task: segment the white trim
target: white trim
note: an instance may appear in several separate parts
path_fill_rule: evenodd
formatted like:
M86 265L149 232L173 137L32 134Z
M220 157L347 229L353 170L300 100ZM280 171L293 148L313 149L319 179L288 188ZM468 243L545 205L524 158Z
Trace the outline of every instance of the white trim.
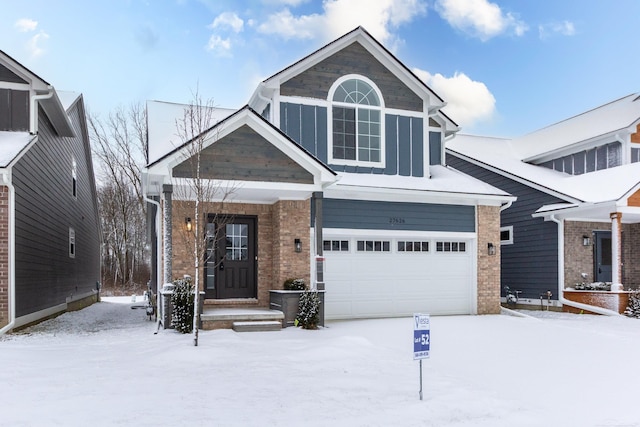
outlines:
M365 76L357 74L346 74L334 81L328 92L327 103L327 163L338 165L365 167L386 168L386 151L385 122L386 112L384 99L382 93L378 87L372 80ZM354 108L356 112L355 121L357 125L358 120L357 113L359 109L368 109L380 112L380 162L364 161L357 160L359 149L359 135L356 128L355 152L356 154L356 160L336 159L333 156L333 105L350 108ZM360 80L370 85L378 97L380 104L379 106L375 106L338 102L333 101L334 95L338 87L347 80Z
M33 323L50 316L66 311L67 307L66 303L57 305L35 312L16 318L14 328L17 328L28 324Z
M505 240L500 239L500 244L503 245L510 245L514 243L514 237L513 235L514 229L513 225L509 225L511 226L506 226L500 227L500 233L502 234L503 231L508 231L509 233L509 239Z
M361 229L323 228L323 240L329 240L333 237L345 237L364 238L368 237L375 238L399 238L408 239L412 238L429 239L457 239L469 241L475 240L477 236L475 232L450 232L432 231L410 230L391 230L389 229L383 230Z
M30 89L30 85L26 83L19 83L0 81L0 88L14 90L27 91L31 93Z

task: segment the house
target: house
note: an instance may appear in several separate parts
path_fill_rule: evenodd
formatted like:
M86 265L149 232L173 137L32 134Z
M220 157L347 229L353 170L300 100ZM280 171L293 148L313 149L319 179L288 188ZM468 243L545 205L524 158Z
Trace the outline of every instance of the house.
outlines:
M198 220L200 229L216 230L215 216L222 214L231 219L211 245L201 281L206 307L269 307L271 291L281 289L286 278L303 278L325 294L325 318L337 319L412 315L415 311L436 314L497 313L500 309L500 282L499 211L515 199L511 194L444 166L444 140L458 131L456 123L440 110L446 103L361 26L261 82L245 107L235 111L217 110L216 124L203 135L201 176L233 191L230 198L209 200L201 218L194 218L178 205L195 203L186 188L194 173L190 144L175 137L175 120L185 108L161 102L148 102L150 164L146 167L143 180L149 204L155 269L158 284L191 273L188 260L192 251L176 243L177 236Z
M100 271L100 235L95 184L82 94L56 91L54 87L5 53L0 51L0 205L0 334L36 322L64 311L80 308L97 300Z
M547 305L547 294L552 293L550 304L556 306L575 307L575 290L596 283L611 283L612 291L637 288L640 283L639 269L640 207L640 95L633 94L515 139L502 139L458 134L446 143L447 165L517 196L517 201L501 215L501 241L502 257L501 278L503 285L523 291L519 303L539 305L542 298ZM599 296L613 299L599 306L616 311L624 310L626 305L610 292Z

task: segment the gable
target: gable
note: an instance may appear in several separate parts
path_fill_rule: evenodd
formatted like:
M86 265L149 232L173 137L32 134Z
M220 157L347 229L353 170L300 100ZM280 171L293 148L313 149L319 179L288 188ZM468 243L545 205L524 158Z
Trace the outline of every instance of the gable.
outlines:
M630 196L629 197L627 201L627 205L630 206L636 207L640 207L640 190L638 190Z
M421 112L423 108L423 100L401 81L359 43L355 42L283 83L279 89L282 96L295 96L322 99L327 99L329 90L338 78L348 74L359 74L367 77L373 81L381 91L387 108L391 108Z
M4 82L24 84L28 84L28 82L23 79L3 65L1 63L0 66L0 81Z
M632 134L631 133L630 139L632 143L640 143L640 124L638 124L636 128L636 132Z
M236 130L207 147L201 152L201 176L206 179L275 182L314 184L314 176L303 168L247 125L243 125ZM189 158L173 168L173 176L177 178L188 178L192 176L192 168Z

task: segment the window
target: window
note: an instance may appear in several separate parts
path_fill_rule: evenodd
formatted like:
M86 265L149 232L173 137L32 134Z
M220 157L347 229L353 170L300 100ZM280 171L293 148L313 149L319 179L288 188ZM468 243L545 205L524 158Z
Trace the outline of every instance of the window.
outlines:
M357 251L362 252L390 252L390 241L366 240L358 240L357 243Z
M436 244L436 252L466 252L466 244L467 243L463 242L438 241Z
M69 228L69 257L71 258L75 258L76 249L75 238L75 231L73 228Z
M429 252L429 241L398 241L398 252Z
M323 240L323 250L331 252L349 252L349 241L345 240Z
M500 232L500 241L501 245L512 244L513 244L513 226L504 226L506 227L501 227Z
M77 196L77 165L75 159L72 159L72 194L75 199Z
M333 92L331 113L332 137L332 145L331 154L333 160L343 163L353 163L382 164L383 158L382 133L382 120L381 101L377 91L371 84L359 78L348 78L340 83Z

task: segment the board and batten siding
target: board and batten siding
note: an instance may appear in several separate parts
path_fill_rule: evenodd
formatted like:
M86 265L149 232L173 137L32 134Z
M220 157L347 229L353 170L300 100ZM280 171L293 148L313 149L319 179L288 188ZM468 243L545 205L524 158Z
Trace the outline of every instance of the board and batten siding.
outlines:
M330 89L337 79L349 74L355 74L365 76L375 83L381 92L384 99L385 107L418 112L423 112L423 100L392 73L387 68L362 46L357 41L285 82L281 84L280 91L281 96L294 96L327 100Z
M86 132L86 124L81 102L77 102L71 107L70 115L75 137L58 137L43 110L39 109L39 126L38 139L12 169L12 180L15 187L16 313L19 317L65 303L68 298L89 293L96 289L96 283L100 281L100 229L97 210L94 176L89 145L82 139ZM74 228L76 245L75 258L69 257L69 228ZM77 197L73 198L72 183L72 158L76 160Z
M456 232L475 232L475 206L410 203L350 200L324 198L323 203L323 228L352 229L393 230Z
M511 194L517 196L517 200L507 209L501 213L501 227L513 226L513 244L505 244L501 246L501 286L508 286L513 289L522 290L521 298L537 299L549 289L553 294L553 299L557 299L558 269L558 247L557 224L540 218L533 218L532 214L543 205L565 202L560 199L514 180L483 168L447 153L446 161L449 166Z
M424 142L423 119L418 117L408 117L399 115L385 114L385 137L383 141L385 145L385 168L349 166L329 163L330 167L336 172L367 173L424 177ZM293 103L280 103L280 114L281 130L288 136L324 163L328 163L328 125L327 108L319 106L302 105ZM440 134L436 132L431 132L439 138Z

